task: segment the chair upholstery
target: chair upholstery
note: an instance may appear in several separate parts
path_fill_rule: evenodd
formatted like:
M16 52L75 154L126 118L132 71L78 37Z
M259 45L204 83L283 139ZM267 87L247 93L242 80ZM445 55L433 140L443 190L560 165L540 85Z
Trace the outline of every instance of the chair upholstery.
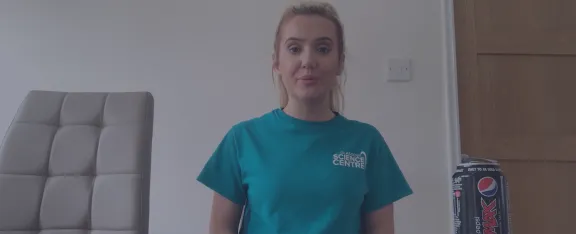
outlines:
M0 146L0 234L148 234L149 193L151 149L154 101L152 95L147 92L103 93L93 93L42 91L35 90L29 93L21 105Z

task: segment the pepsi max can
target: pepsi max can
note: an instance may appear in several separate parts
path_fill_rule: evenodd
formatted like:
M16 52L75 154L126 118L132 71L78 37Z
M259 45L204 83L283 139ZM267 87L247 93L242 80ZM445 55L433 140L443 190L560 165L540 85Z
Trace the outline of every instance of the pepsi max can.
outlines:
M453 176L453 195L454 225L456 234L511 234L511 221L509 213L509 204L508 185L505 177L502 173L499 163L493 160L474 158L463 156L461 163L457 166L456 171Z

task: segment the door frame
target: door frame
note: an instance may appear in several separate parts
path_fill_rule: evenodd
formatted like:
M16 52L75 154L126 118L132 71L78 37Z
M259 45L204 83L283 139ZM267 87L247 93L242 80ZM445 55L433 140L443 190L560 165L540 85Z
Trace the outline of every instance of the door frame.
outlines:
M458 95L458 89L456 47L456 42L454 20L454 0L443 0L444 7L443 8L444 21L443 28L444 46L443 55L445 63L443 70L445 75L445 89L446 87L445 97L446 111L447 115L445 119L447 121L448 131L448 148L450 151L450 172L453 173L461 158L461 146L460 125Z
M455 234L453 226L454 219L452 198L452 175L461 159L461 145L458 90L456 47L454 12L454 0L442 0L443 8L442 6L443 25L442 29L443 43L443 55L444 65L443 69L445 90L444 95L444 103L446 107L446 114L445 118L448 136L447 143L447 148L449 151L447 158L448 166L447 164L449 174L447 180L450 181L448 190L449 200L449 224L450 230L449 234Z

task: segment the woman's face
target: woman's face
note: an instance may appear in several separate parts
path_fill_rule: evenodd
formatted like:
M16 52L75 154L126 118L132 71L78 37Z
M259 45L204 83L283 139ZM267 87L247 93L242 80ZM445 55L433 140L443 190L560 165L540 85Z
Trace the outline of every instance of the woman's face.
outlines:
M302 101L325 101L332 89L338 84L337 77L341 73L340 51L338 51L338 40L334 23L329 20L319 16L305 16L299 15L285 22L281 29L280 36L281 37L278 44L277 59L274 63L274 69L277 74L281 75L283 83L287 91L290 98L294 98Z

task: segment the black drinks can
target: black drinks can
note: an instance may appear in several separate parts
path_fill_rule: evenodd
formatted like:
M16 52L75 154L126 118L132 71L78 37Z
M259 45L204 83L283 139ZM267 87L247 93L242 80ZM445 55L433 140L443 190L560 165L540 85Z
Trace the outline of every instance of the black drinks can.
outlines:
M508 184L506 179L501 170L499 163L493 160L474 158L464 155L461 162L457 167L452 179L453 185L453 205L455 234L511 234L511 221L509 211L509 205Z

